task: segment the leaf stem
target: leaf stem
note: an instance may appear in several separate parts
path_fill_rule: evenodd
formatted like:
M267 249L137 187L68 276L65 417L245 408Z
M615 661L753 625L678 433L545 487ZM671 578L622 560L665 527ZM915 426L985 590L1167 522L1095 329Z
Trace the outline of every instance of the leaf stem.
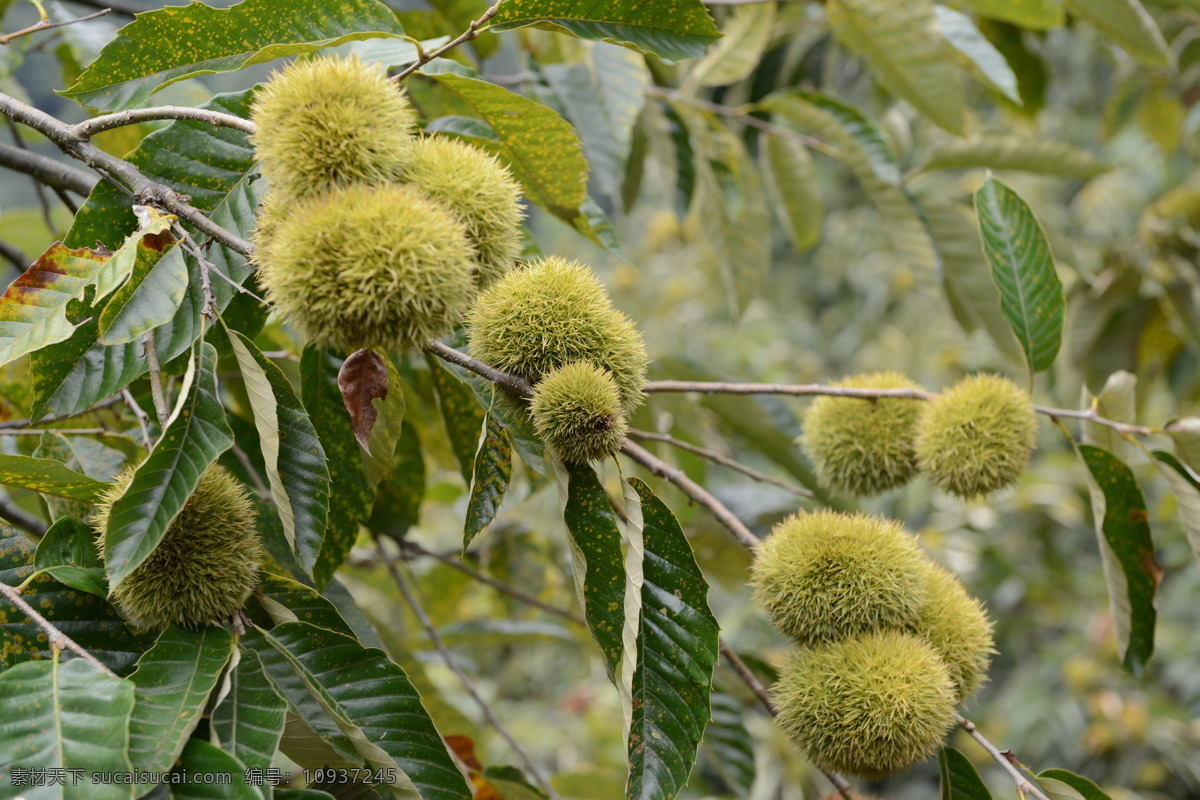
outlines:
M165 432L169 415L169 410L167 406L162 381L162 372L153 332L151 331L144 337L143 342L145 353L149 366L149 376L152 398L161 431Z
M68 650L94 664L111 677L119 677L89 652L76 643L57 628L28 604L15 588L0 581L0 594L10 603L21 611L40 628L46 633L51 646L59 650Z
M1022 797L1028 794L1039 800L1051 800L1037 785L1029 780L1015 765L1016 760L1011 750L1001 751L977 730L975 723L956 713L955 717L957 724L988 752L993 759L1009 773Z

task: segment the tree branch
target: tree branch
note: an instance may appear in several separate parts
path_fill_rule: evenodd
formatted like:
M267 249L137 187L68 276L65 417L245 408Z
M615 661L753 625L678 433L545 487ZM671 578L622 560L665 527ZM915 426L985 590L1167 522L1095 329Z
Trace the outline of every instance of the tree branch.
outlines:
M24 272L32 263L27 254L17 246L5 241L0 241L0 255L20 272Z
M15 588L0 581L0 593L7 601L20 610L40 628L47 634L50 645L58 650L68 650L101 668L105 673L114 678L119 677L94 656L60 631L27 603Z
M162 373L153 330L143 338L143 345L149 368L149 376L152 400L161 431L165 433L170 412L167 406L162 380Z
M531 396L534 388L524 378L497 370L481 361L476 359L437 340L432 340L424 346L425 350L447 361L463 367L487 379L493 383L510 389L525 397Z
M474 701L494 729L502 736L525 765L532 777L551 800L561 800L529 756L515 739L508 732L487 703L481 697L473 683L457 665L452 655L438 634L432 622L395 564L383 548L381 540L377 538L375 543L377 552L387 567L395 583L448 668L455 674L463 688Z
M497 14L504 0L498 0L477 19L471 21L466 31L443 46L431 52L421 54L417 61L400 72L393 78L398 82L403 80L426 64L453 49L467 42L477 38L480 29Z
M661 442L697 455L705 459L729 468L760 482L776 486L801 497L810 498L814 496L811 491L793 486L744 465L732 459L711 450L696 446L668 435L630 429L628 433L629 438L641 441L652 441Z
M15 505L0 500L0 518L14 525L38 536L44 535L48 527L43 521Z
M7 45L14 39L41 31L62 27L90 20L107 15L112 9L105 8L94 13L78 18L57 22L51 22L47 19L43 19L31 26L8 34L0 35L0 45Z
M103 131L150 121L173 120L197 121L220 127L229 127L251 135L257 133L257 126L249 120L233 115L206 109L177 106L160 106L124 111L94 117L71 126L67 129L73 137L80 140L86 140Z
M1014 764L1015 758L1012 754L1011 750L1002 752L980 733L973 722L956 713L955 716L957 724L982 746L996 762L1008 772L1016 785L1019 794L1023 797L1028 794L1040 800L1051 800L1048 796L1036 785L1029 780Z
M249 258L254 247L247 241L213 222L199 210L187 203L186 198L167 186L151 181L130 163L109 154L73 134L71 126L6 94L0 93L0 113L43 134L67 154L83 162L92 168L120 182L143 204L159 206L175 214L215 240Z

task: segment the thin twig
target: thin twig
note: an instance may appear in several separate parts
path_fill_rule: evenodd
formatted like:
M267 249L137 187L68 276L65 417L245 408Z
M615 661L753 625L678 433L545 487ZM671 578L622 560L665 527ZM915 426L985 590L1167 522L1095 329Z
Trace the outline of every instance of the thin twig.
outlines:
M1009 773L1022 797L1028 794L1039 800L1051 800L1035 783L1029 780L1013 763L1015 759L1011 757L1011 751L1001 751L980 733L973 722L956 713L955 717L957 724L982 746L997 763Z
M137 420L144 444L147 450L153 449L153 442L150 436L147 423L148 419L148 415L137 402L127 387L121 390L120 399L124 401L126 405L134 414Z
M43 184L56 188L69 190L83 196L87 196L96 182L91 175L68 164L45 155L0 143L0 166L31 176Z
M161 431L165 432L170 414L166 401L162 381L162 373L153 330L143 338L143 344L149 367L149 376L152 399Z
M728 643L723 638L718 641L720 653L724 656L726 660L752 692L766 711L773 717L778 716L778 711L767 690L754 674ZM837 772L822 771L845 800L853 800L852 787L845 778Z
M631 429L627 432L630 439L661 442L697 455L705 459L734 470L757 481L775 486L802 497L813 498L813 493L808 490L796 487L741 464L735 460L708 449L696 446L668 435Z
M475 580L488 586L519 601L564 618L578 625L585 625L586 621L571 611L545 603L535 597L495 579L475 569L456 559L432 552L411 541L405 541L399 543L403 549L417 555L429 557L470 577Z
M0 35L0 45L7 45L14 39L41 31L52 29L87 21L107 15L112 9L106 8L83 17L57 22L51 22L47 20L42 20L26 28L8 34Z
M130 163L107 153L94 145L73 135L70 126L38 109L32 107L7 94L0 93L0 113L43 134L67 154L83 162L103 175L118 182L131 192L140 204L158 206L175 214L202 232L242 255L249 257L253 252L253 244L211 221L203 212L187 203L185 197L169 187L150 180Z
M100 410L109 408L122 402L122 397L117 395L99 402L86 409L73 413L59 416L47 415L37 420L27 418L0 422L0 430L25 428L35 425L44 425L88 414Z
M78 215L79 206L66 190L58 187L49 187L68 210L72 216Z
M261 478L258 474L248 456L238 445L234 444L231 448L231 451L248 474L258 493L266 502L274 504L274 499L268 488L263 482Z
M15 505L0 500L0 518L5 520L12 524L38 536L44 535L48 526L38 518L32 515Z
M494 729L502 736L525 765L533 779L551 800L562 800L529 756L515 739L509 733L477 690L473 683L457 665L452 655L438 634L431 620L402 575L395 562L385 551L381 540L376 539L376 548L382 561L386 564L393 580L416 616L420 624L439 653L447 667L455 674L463 688L472 698Z
M481 28L497 14L504 0L498 0L477 19L471 21L466 31L443 46L427 53L420 53L418 60L397 74L394 78L398 83L426 64L453 49L477 37Z
M19 435L39 435L45 433L52 433L76 435L101 435L109 433L107 429L100 427L93 427L91 428L64 428L60 429L48 428L37 428L13 429L0 431L0 435L6 435L10 436Z
M486 378L493 383L510 389L525 397L531 396L533 392L532 386L524 378L497 370L478 360L437 340L433 340L424 345L425 350L447 361L461 366Z
M752 551L757 549L761 543L759 538L753 533L722 503L716 497L687 477L683 471L671 466L635 443L627 439L621 448L622 452L654 474L669 481L695 502L706 508L714 517L732 533L739 542Z
M1094 408L1086 410L1077 410L1047 407L1035 405L1035 411L1054 419L1063 418L1071 418L1078 419L1098 425L1108 427L1123 435L1135 435L1148 436L1160 432L1153 428L1120 422L1099 416Z
M106 673L112 677L118 677L106 666L90 653L64 634L34 609L23 599L15 588L0 581L0 594L10 603L19 609L47 634L50 645L59 650L68 650L101 668Z
M707 101L652 85L647 87L645 92L649 95L687 104L702 110L735 120L766 133L798 142L809 148L828 155L835 155L835 149L822 140L759 118L752 115L753 107L736 108Z
M42 185L37 179L30 176L34 191L45 223L48 230L53 231L54 227L51 207ZM7 126L10 131L14 144L18 150L29 152L24 143L19 130L11 119L6 119Z
M178 106L159 106L123 111L99 116L88 119L69 127L69 133L77 139L86 140L99 133L116 128L138 124L144 122L170 120L196 121L215 126L232 128L248 134L255 134L258 128L252 121L233 115L201 108Z
M108 8L114 13L130 16L147 11L151 9L128 4L120 0L69 0L69 2L79 5L95 8Z

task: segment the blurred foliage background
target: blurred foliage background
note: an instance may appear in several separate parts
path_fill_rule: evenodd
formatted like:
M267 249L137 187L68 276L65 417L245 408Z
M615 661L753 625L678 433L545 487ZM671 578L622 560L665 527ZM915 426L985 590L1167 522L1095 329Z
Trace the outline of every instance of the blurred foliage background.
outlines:
M990 159L955 157L954 138L920 109L888 92L878 73L831 30L829 8L818 1L712 5L724 37L703 59L672 66L625 49L530 29L483 37L455 54L489 79L558 108L579 130L591 167L590 193L614 226L620 253L593 244L543 212L531 208L531 249L576 256L596 267L622 309L639 322L654 361L651 377L792 383L827 382L853 372L900 368L934 391L978 369L1024 378L1022 357L998 314L969 205ZM1063 350L1053 371L1037 379L1035 399L1047 405L1081 408L1119 370L1137 376L1132 418L1151 426L1200 412L1200 275L1200 136L1200 4L1186 0L1146 6L1162 37L1160 57L1050 0L1015 6L1058 9L1052 24L1022 26L964 0L938 9L942 30L964 21L981 40L953 77L965 87L962 120L967 142L998 136L992 167L1031 204L1051 240L1069 302ZM1061 766L1089 776L1118 800L1200 797L1200 574L1172 497L1142 449L1115 442L1143 484L1164 578L1159 591L1156 654L1140 680L1121 670L1083 472L1062 432L1045 420L1033 465L1018 487L986 503L962 503L916 483L862 507L904 520L928 552L984 599L997 625L998 654L988 684L966 711L990 737L1036 769ZM565 798L620 797L626 779L619 702L585 629L566 618L520 603L440 561L410 549L409 565L433 621L514 735L549 769ZM789 483L817 488L796 438L805 400L656 394L634 424L710 448ZM712 725L685 797L818 798L827 785L791 748L722 665ZM514 762L437 657L365 539L338 575L376 628L381 642L416 682L441 730L470 737L483 764ZM515 480L498 520L471 546L467 564L550 605L577 610L557 495L544 479ZM830 158L827 141L756 105L775 92L817 89L854 105L877 125L932 238L905 251L897 217L879 209L842 158ZM711 519L665 485L661 494L680 517L714 589L710 600L729 642L767 678L786 648L747 597L748 555ZM421 439L425 479L419 521L406 535L424 550L456 558L467 491L434 398L427 362L411 356L405 366L411 434ZM69 122L84 118L81 109L54 92L67 86L128 17L118 13L16 41L0 51L0 87ZM0 170L0 239L14 254L4 279L63 234L71 215L58 199L19 174ZM653 449L708 487L758 533L809 502L663 445ZM420 39L456 33L487 6L478 0L391 1L408 33ZM267 76L267 67L172 85L155 102L190 105ZM893 800L928 797L936 790L936 765L928 764L866 790ZM28 412L26 368L18 363L3 376L6 418ZM410 91L427 119L447 113L446 98L416 77ZM98 143L120 156L156 126L144 125L105 133ZM984 754L964 739L957 743L1003 796L1012 789ZM4 30L17 30L35 19L25 3L2 1ZM257 342L297 354L295 340L272 319ZM252 425L249 407L228 387L235 429ZM46 8L65 19L93 9L57 0ZM23 145L57 157L53 147L22 130ZM27 452L35 442L5 437L7 452ZM37 496L13 490L12 499L36 512ZM850 509L855 502L822 494L819 501ZM1049 141L1072 149L1038 149Z

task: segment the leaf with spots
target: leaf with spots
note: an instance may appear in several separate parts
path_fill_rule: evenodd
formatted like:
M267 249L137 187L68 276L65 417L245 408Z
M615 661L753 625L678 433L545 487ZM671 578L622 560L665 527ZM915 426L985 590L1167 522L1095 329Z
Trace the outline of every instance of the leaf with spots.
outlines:
M708 605L708 586L683 531L669 508L639 478L628 481L640 497L643 521L644 554L641 613L637 639L638 659L633 681L633 721L628 743L630 774L626 797L642 800L672 800L684 787L696 758L697 749L709 720L712 679L718 656L719 626Z
M270 767L279 744L285 721L287 703L272 686L266 676L258 656L252 651L243 651L235 668L230 668L228 694L212 713L212 729L223 748L233 753L246 767L264 769Z
M708 45L720 38L720 34L703 3L698 0L659 0L653 3L631 0L597 3L592 0L507 0L492 21L492 30L504 31L528 25L571 34L580 38L617 43L658 57L669 63L701 57Z
M1061 343L1065 305L1063 288L1057 274L1050 245L1033 211L1014 190L993 177L989 177L974 195L984 252L991 265L993 279L1000 291L1001 310L1021 345L1032 373L1047 369L1053 364Z
M255 226L254 211L265 188L264 182L251 182L258 172L247 133L192 121L175 121L146 137L126 158L147 177L191 198L190 204L210 215L214 222L246 239ZM33 353L34 401L31 416L76 414L120 390L149 370L140 342L110 345L100 344L97 318L78 327L68 339ZM127 195L107 181L99 181L78 213L63 242L70 247L92 246L98 242L113 250L137 227ZM175 317L154 332L162 363L170 362L188 350L200 334L205 295L200 267L194 258L187 255L188 285ZM240 285L253 272L245 258L218 244L208 249L208 258L229 281L219 277L210 284L219 309L224 310L238 291L230 283ZM248 115L251 90L218 95L200 107L243 117Z
M1156 617L1154 599L1163 571L1156 558L1144 496L1131 469L1110 453L1100 448L1087 444L1078 446L1079 456L1088 469L1094 524L1099 541L1118 644L1125 668L1136 677L1140 675L1153 652Z
M159 637L153 646L139 659L137 669L130 678L136 687L136 700L129 726L129 754L135 769L156 772L167 772L179 756L202 717L209 697L233 652L234 642L232 635L223 628L211 626L190 632L171 625Z
M34 562L35 570L44 571L63 584L103 599L108 597L108 587L95 545L95 534L90 527L71 517L62 517L51 526L38 544Z
M194 374L189 393L179 405L157 444L136 472L125 492L112 506L104 541L104 553L110 586L115 587L149 556L162 539L171 523L182 510L206 469L234 442L217 390L215 349L210 344L202 343L189 366L189 377Z
M601 651L609 677L616 682L617 670L623 654L624 597L626 580L621 544L622 538L609 498L593 469L585 465L561 465L567 471L567 489L563 516L570 535L574 576L588 626Z
M112 607L104 599L70 588L44 574L32 579L22 592L24 599L56 627L90 652L117 674L128 672L143 650ZM21 611L0 598L0 671L30 659L48 659L51 655L47 638L40 628ZM28 579L35 569L35 545L25 534L0 522L0 581L14 587ZM75 658L69 652L63 658Z
M15 486L44 494L93 502L108 485L66 467L58 460L18 455L0 454L0 484Z
M133 22L123 27L73 85L62 94L99 111L116 111L140 106L151 95L172 83L201 75L230 72L283 57L306 54L350 41L383 37L399 38L405 34L394 13L377 0L340 0L335 4L316 0L244 0L228 9L216 9L197 3L182 7L168 7L139 14Z
M129 773L131 764L126 753L130 712L134 704L134 685L127 679L114 678L83 658L64 660L57 656L50 659L26 662L0 673L0 706L5 709L4 722L0 727L0 773L7 774L13 766L33 770L80 769L78 786L68 779L65 786L27 793L30 798L56 797L66 800L132 800L136 795L132 786L97 781L96 773Z
M429 800L468 800L472 795L423 705L419 695L403 670L378 649L366 648L348 636L296 621L276 626L269 632L257 631L254 640L264 645L258 651L270 675L286 669L299 680L328 720L332 720L372 769L395 769L396 780L389 788L393 797Z
M512 447L506 430L492 417L488 415L474 460L473 474L470 485L470 493L463 534L463 550L464 554L475 537L494 520L503 501L511 477L512 461Z

